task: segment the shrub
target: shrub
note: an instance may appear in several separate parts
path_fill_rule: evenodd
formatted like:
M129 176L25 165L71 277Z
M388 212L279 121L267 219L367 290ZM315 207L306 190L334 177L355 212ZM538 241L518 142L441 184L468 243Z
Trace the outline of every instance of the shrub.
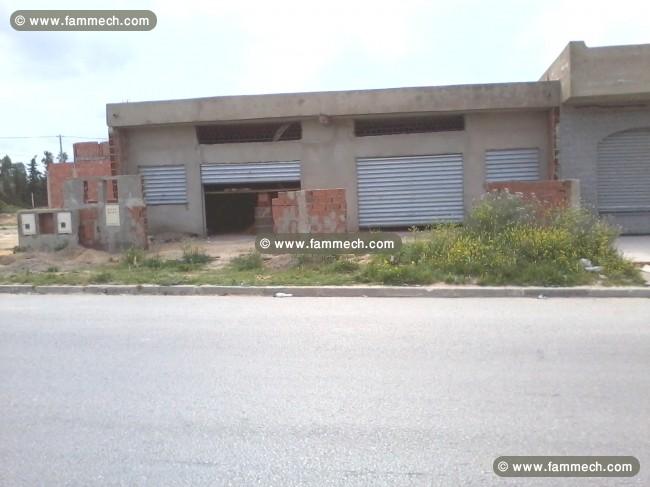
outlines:
M251 252L249 253L240 255L231 260L230 265L234 270L239 271L253 270L262 268L263 262L262 256L257 252Z
M189 264L204 264L209 262L211 258L205 251L205 250L196 246L188 245L183 247L182 262Z
M601 278L607 284L640 283L642 279L634 266L619 255L614 246L617 231L586 209L563 209L547 210L536 200L525 200L519 195L507 193L489 193L468 216L466 226L439 225L424 233L425 237L403 245L398 254L392 258L374 257L362 274L363 279L391 284L400 283L429 283L439 279L448 282L465 282L471 279L483 284L573 285L589 283ZM586 272L580 263L581 257L603 266L602 274Z
M472 210L465 221L464 228L479 234L487 234L494 235L510 227L525 224L533 224L537 222L543 212L542 206L534 200L526 200L519 195L504 191L494 191L484 194L480 201Z

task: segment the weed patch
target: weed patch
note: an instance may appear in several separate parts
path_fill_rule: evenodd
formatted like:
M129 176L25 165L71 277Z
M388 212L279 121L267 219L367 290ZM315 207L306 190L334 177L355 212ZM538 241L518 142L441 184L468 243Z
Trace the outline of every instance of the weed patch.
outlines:
M232 259L230 263L230 267L236 271L240 271L257 270L262 268L263 264L263 260L261 255L257 252L251 252L247 254L243 254Z

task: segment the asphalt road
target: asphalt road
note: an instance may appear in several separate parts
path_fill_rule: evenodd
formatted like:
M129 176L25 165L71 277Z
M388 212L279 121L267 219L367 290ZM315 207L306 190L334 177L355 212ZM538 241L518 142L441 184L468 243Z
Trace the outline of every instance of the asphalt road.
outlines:
M423 486L440 485L650 485L650 300L598 299L424 299L50 296L0 296L0 485L36 485L315 485ZM635 455L641 462L641 473L632 479L502 479L492 472L492 461L499 455Z

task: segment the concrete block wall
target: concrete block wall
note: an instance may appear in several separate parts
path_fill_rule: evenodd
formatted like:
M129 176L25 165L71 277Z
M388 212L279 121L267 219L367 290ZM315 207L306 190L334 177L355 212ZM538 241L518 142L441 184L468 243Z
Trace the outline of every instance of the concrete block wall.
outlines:
M69 210L32 209L19 211L17 215L19 246L20 248L36 251L54 251L69 247L74 247L78 245L79 213L75 210ZM32 217L34 226L29 233L25 233L24 224L27 222L26 217ZM65 223L66 227L64 231L59 230L59 223L62 219ZM60 217L65 214L69 219L70 226L68 227L68 221ZM49 218L41 218L45 216Z
M347 212L346 193L344 189L322 189L318 190L307 190L280 192L277 198L272 199L273 227L275 233L344 233L347 229Z
M148 244L147 235L147 214L142 192L141 178L137 176L115 176L109 177L96 178L98 183L98 202L88 202L84 196L84 179L73 179L65 182L65 206L79 212L79 241L83 246L115 252L134 247L146 248ZM113 181L117 184L119 198L116 203L110 204L104 195L113 187ZM116 221L109 221L109 213L117 215Z

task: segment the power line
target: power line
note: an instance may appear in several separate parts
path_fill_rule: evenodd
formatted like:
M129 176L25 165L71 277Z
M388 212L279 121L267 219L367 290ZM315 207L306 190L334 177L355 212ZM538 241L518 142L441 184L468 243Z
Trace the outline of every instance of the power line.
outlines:
M59 136L2 136L0 139L28 139L47 138L56 138Z
M6 140L9 139L31 139L54 138L58 138L60 137L65 138L81 139L92 140L104 140L108 138L106 136L94 137L90 137L67 135L46 135L42 136L0 136L0 139Z

